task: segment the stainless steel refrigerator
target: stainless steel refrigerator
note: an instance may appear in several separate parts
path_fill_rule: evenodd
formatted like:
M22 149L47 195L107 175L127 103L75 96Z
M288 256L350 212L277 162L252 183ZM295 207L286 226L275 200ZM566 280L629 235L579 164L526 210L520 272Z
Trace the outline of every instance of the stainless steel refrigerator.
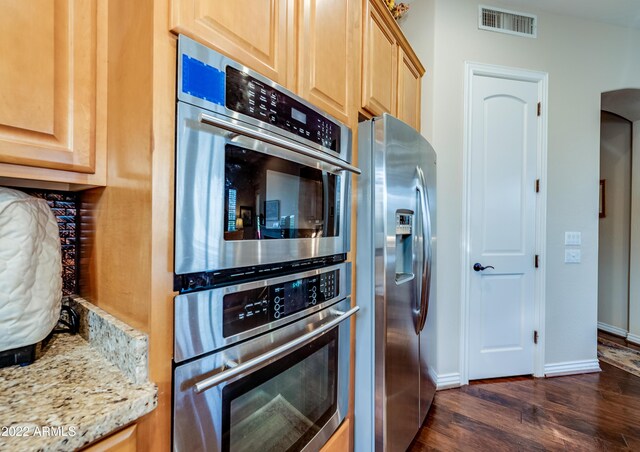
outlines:
M361 308L356 325L355 422L355 452L406 451L427 415L436 387L429 375L427 357L435 351L429 319L429 303L435 298L436 194L436 154L432 147L418 132L398 119L387 114L359 124L358 162L363 174L358 178L357 225L357 299Z

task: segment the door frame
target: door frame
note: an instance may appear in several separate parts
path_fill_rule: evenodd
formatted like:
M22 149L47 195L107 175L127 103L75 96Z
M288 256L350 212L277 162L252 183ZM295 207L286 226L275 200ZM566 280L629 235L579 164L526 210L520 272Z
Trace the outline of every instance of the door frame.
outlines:
M469 323L471 262L469 256L470 232L471 167L470 163L471 149L471 119L473 87L472 82L474 76L486 76L511 80L534 82L538 84L538 98L542 105L539 121L537 159L537 177L541 182L536 204L536 223L535 244L536 252L540 257L540 264L535 274L534 315L534 327L538 334L538 343L534 350L534 377L544 377L545 349L545 280L547 180L548 86L548 73L466 61L465 65L464 92L464 119L462 217L461 255L462 271L461 293L460 368L460 382L462 386L469 383Z

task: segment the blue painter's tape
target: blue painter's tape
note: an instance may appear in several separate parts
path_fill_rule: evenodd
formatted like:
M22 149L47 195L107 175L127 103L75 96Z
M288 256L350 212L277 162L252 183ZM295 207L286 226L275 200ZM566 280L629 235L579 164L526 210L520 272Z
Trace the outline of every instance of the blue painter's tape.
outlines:
M225 81L225 73L196 59L192 58L183 53L182 68L182 91L187 94L220 105L224 105Z

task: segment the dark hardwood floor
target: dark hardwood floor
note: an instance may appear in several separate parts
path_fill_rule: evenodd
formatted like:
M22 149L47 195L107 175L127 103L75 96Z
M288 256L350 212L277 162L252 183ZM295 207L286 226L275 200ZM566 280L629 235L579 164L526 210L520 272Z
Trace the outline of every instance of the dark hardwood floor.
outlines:
M480 381L465 387L438 392L428 417L409 450L413 452L424 451L521 451L557 450L578 451L640 451L640 378L601 362L602 372L582 375L541 379L526 377Z

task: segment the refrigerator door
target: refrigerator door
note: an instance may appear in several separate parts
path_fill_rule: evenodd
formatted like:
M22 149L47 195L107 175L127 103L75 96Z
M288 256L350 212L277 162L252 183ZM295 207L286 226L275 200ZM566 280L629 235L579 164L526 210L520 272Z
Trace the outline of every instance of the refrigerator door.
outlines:
M387 451L405 451L418 431L432 400L435 388L428 374L427 356L434 356L433 315L429 315L426 302L421 304L423 273L432 273L429 299L433 299L435 291L435 153L425 139L409 126L389 115L359 124L359 148L358 163L363 172L358 180L357 265L357 293L361 310L356 320L356 364L354 448L356 452ZM426 208L431 213L431 235L424 224ZM425 269L427 262L431 243L431 265Z
M423 139L419 153L420 159L419 167L423 176L422 185L422 190L425 196L421 199L425 201L419 209L419 214L421 218L419 236L423 242L421 247L422 253L419 257L419 267L425 270L427 280L420 284L422 297L424 300L422 316L423 320L420 335L420 424L424 422L436 391L436 386L429 374L428 368L429 362L428 358L435 355L435 329L432 320L434 316L429 316L430 307L435 299L436 289L436 224L436 153L428 142ZM426 209L428 216L422 214Z
M377 280L375 284L384 283L383 287L376 290L376 312L386 312L386 325L384 337L385 411L386 435L383 448L389 451L403 451L408 448L420 425L420 365L419 344L420 302L418 294L420 275L415 258L418 242L417 238L416 217L418 202L416 169L420 162L418 154L422 137L410 127L390 115L386 115L374 121L373 139L376 174L376 187L385 186L384 203L381 218L376 218L376 231L384 231L385 237L383 255L385 261L376 261L376 266L384 265L384 281Z

